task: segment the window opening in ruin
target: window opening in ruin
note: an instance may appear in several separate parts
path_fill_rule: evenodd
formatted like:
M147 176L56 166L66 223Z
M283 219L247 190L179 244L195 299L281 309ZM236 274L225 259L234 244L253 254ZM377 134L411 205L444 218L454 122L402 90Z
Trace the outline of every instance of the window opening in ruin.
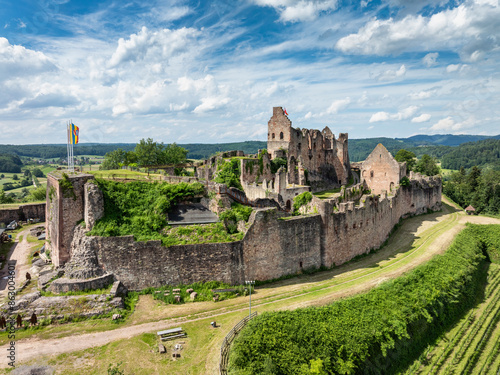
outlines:
M287 200L286 205L286 209L289 210L291 209L291 201L289 200Z
M370 171L370 177L374 177L374 172L372 171Z
M284 137L283 132L280 132L280 139L283 139Z
M300 268L304 267L303 266L303 262L301 260L300 262Z
M382 155L380 153L380 159Z
M272 133L272 139L275 139L275 135L276 134Z
M301 149L301 143L298 143L297 147L300 152Z

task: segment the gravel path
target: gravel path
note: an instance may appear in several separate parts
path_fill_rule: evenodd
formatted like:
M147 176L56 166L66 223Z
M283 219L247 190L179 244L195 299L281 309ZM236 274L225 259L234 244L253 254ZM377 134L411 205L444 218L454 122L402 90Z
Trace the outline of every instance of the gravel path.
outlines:
M422 232L445 220L450 220L451 225L435 236L430 235L425 242L426 250L422 255L412 261L401 266L392 266L385 272L381 272L379 276L365 281L361 276L359 282L355 287L346 285L343 290L330 294L326 297L298 303L292 301L287 308L294 308L306 306L323 304L344 296L364 291L388 279L396 277L426 261L436 254L444 251L467 222L486 224L500 224L500 219L472 216L466 216L461 213L447 211L437 219L430 219L429 215L422 216L411 224L416 229L408 230L405 223L392 239L399 245L417 237ZM16 341L16 359L17 363L44 356L66 353L102 346L116 340L125 339L147 332L152 332L171 327L178 326L180 322L184 323L196 321L248 309L244 307L227 310L222 308L212 312L203 313L199 310L200 316L189 319L184 317L145 323L137 323L133 325L109 331L77 335L60 338L41 340L34 338ZM15 247L13 255L17 256L21 271L26 263L20 257L24 255L25 259L29 248L24 236L22 243ZM255 307L271 304L298 297L294 295L277 299L267 302L255 300ZM366 257L366 267L377 262L377 253L373 257ZM6 356L0 356L0 368L7 367L7 360ZM0 352L6 353L8 345L0 346ZM185 316L191 315L194 311L186 311ZM310 293L305 290L304 295Z
M22 282L26 280L26 273L30 267L28 263L28 257L31 245L27 240L27 236L29 233L29 228L22 231L17 235L15 240L7 257L8 260L0 273L1 277L0 282L0 302L7 296L7 279L4 279L8 273L8 264L15 264L16 271L15 282L16 287L20 286ZM18 240L22 235L22 240L20 243Z

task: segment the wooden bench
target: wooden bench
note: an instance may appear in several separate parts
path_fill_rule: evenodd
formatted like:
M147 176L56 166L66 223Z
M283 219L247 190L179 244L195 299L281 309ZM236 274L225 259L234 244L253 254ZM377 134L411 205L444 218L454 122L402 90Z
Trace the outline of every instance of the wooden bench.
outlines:
M179 328L167 329L169 330L158 331L157 334L160 337L161 341L165 341L173 339L187 336L187 334L183 331L181 327L177 327Z

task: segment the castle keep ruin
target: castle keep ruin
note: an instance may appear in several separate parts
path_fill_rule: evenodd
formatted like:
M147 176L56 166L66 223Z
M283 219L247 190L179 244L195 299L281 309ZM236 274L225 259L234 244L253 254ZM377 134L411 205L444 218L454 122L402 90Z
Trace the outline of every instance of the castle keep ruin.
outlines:
M398 184L406 174L406 163L398 163L382 145L377 146L360 168L361 174L359 180L351 171L347 147L347 134L341 134L337 140L327 127L323 131L294 129L281 107L275 107L268 125L268 150L250 158L238 152L227 153L208 159L197 171L197 177L219 196L224 192L226 199L246 202L254 206L243 240L234 242L190 244L165 247L158 241L136 242L132 236L112 237L87 236L87 232L104 213L104 203L99 188L92 183L93 175L76 174L67 176L51 175L48 180L47 207L47 233L55 266L67 266L67 276L84 274L86 278L112 277L122 282L128 289L140 289L151 286L186 284L203 280L218 280L233 284L240 284L249 279L267 280L309 269L339 265L382 245L401 218L441 208L441 180L437 177L425 177L411 173L406 187ZM241 173L240 180L244 191L238 191L210 183L217 170L217 164L226 157L239 157ZM302 216L291 216L288 211L295 196L303 192L317 190L321 186L342 186L340 193L324 200L316 197L300 209ZM269 165L277 158L287 159L287 168L281 167L273 174ZM305 184L306 170L311 186ZM351 186L345 186L351 176L353 182ZM70 283L62 278L59 283Z

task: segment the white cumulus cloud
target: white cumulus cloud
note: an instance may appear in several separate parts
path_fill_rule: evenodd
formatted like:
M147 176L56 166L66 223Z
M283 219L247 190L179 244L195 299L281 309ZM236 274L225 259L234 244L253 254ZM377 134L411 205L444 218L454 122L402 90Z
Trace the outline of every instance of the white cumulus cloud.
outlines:
M473 1L471 0L454 8L444 10L427 17L411 14L399 20L391 18L383 20L373 19L367 22L357 33L341 38L336 44L336 48L345 53L369 55L381 55L398 54L408 51L425 51L431 49L437 49L456 50L460 51L464 60L474 61L480 58L487 52L499 48L500 44L500 28L498 28L498 19L500 19L500 7L497 2Z
M126 40L122 38L119 38L118 45L109 62L109 67L112 68L124 62L142 60L148 57L158 60L159 59L166 60L175 55L184 52L189 44L198 34L197 30L190 28L183 28L175 30L164 29L156 31L150 31L144 26L139 33L130 35L130 38Z
M371 117L369 121L371 123L391 120L398 121L407 119L415 115L419 108L416 106L409 106L396 113L392 114L383 111L375 113Z
M417 123L426 122L430 120L431 116L430 114L422 114L422 115L415 117L410 121L413 123Z
M279 12L281 22L288 22L311 21L318 17L319 14L324 11L332 11L338 9L338 0L254 0L254 3L261 6L267 6L272 7Z
M431 126L430 130L435 132L446 131L450 131L455 132L464 129L473 127L476 125L477 121L473 115L469 117L463 121L459 122L455 121L455 119L450 116L442 119L438 121L438 122Z
M428 53L422 60L422 62L428 67L430 67L436 64L437 59L439 55L438 53Z

